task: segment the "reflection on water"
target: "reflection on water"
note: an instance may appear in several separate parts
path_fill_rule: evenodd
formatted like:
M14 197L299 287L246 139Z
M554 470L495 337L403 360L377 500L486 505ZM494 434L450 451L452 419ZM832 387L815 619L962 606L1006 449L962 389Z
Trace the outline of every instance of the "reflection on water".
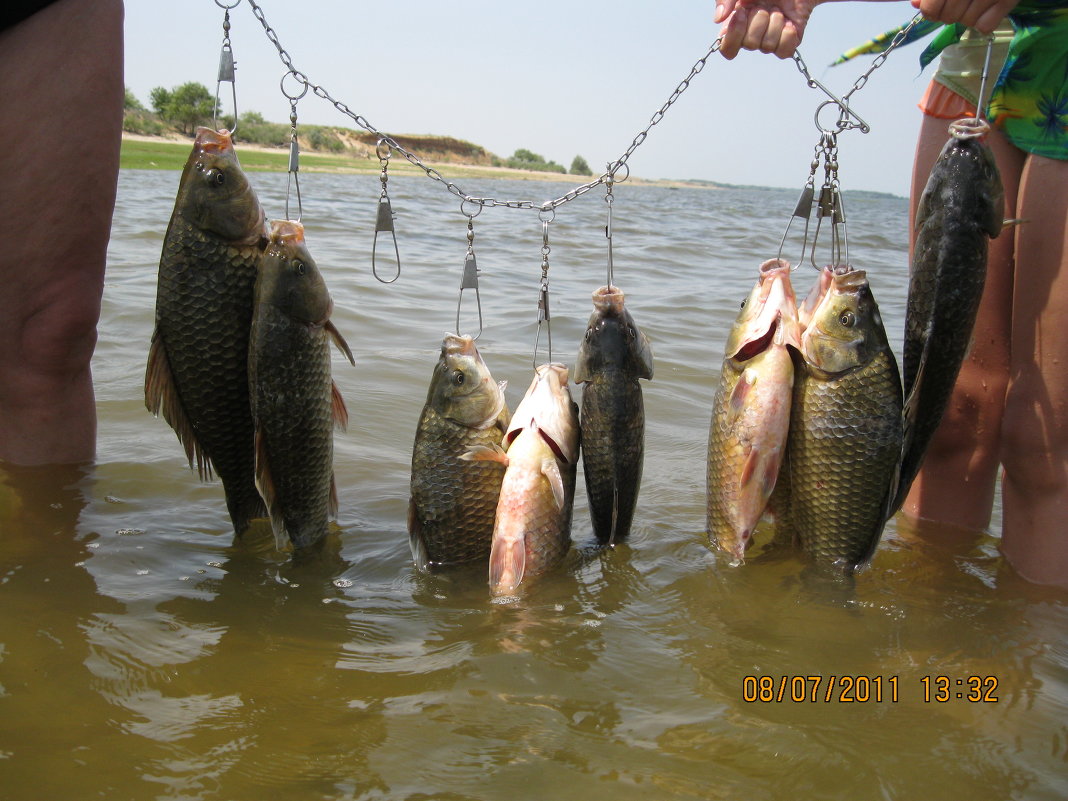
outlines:
M631 542L612 549L596 549L579 481L571 556L519 598L491 601L482 570L467 567L426 577L410 567L405 522L411 442L443 331L453 328L467 222L448 197L426 181L396 179L391 187L406 272L388 288L370 277L375 178L309 175L304 193L308 240L336 301L335 321L357 353L357 369L337 360L334 372L352 413L350 431L336 439L341 518L322 554L297 561L275 551L266 524L233 543L220 487L195 480L170 429L143 410L141 379L152 323L156 264L178 174L126 172L122 175L96 361L100 439L97 465L77 470L0 468L0 798L366 798L857 799L1062 798L1068 795L1068 611L1063 594L1021 583L1001 562L995 536L891 523L870 568L846 584L813 577L793 555L768 551L733 569L704 543L704 450L711 400L727 328L761 261L775 252L793 192L676 190L624 185L615 193L615 275L656 352L656 379L645 386L648 440L644 481ZM534 216L505 211L481 215L476 226L486 329L479 346L496 378L508 379L513 407L528 382L535 331L542 229ZM572 361L604 269L603 208L579 201L562 209L551 233L554 357ZM868 269L892 341L899 341L904 312L904 200L850 199L853 262ZM281 213L285 176L254 175L268 212ZM879 682L884 700L850 701L842 677ZM971 676L995 680L997 703L966 700ZM759 679L785 688L784 700L746 700ZM948 678L948 701L924 700L939 675ZM556 197L561 186L532 184L520 189ZM516 190L502 182L483 193L510 197ZM819 697L791 700L791 693L814 685Z

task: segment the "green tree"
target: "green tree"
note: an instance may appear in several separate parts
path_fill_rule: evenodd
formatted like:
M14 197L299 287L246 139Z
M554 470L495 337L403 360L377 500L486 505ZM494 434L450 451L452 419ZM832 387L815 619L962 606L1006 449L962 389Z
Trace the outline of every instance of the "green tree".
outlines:
M591 176L592 172L586 160L581 155L576 155L573 160L569 171L571 174L578 175Z
M153 107L163 120L173 125L184 133L193 134L197 126L210 120L214 112L214 96L204 85L196 82L188 82L170 91L160 87L152 90L150 97Z
M129 88L125 86L124 111L145 111L144 107Z

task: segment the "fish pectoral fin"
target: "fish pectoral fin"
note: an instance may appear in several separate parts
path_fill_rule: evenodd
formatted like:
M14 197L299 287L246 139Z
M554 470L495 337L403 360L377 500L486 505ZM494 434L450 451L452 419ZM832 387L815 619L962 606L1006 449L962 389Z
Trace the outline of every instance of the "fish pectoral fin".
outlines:
M566 500L566 496L563 479L557 460L551 457L548 457L542 460L541 471L548 481L558 508L563 510Z
M759 494L766 499L770 496L777 481L782 462L783 451L781 447L775 446L769 449L763 449L753 446L750 451L744 464L740 480L740 486L744 488L754 480L760 481Z
M157 417L162 412L165 420L175 432L184 449L190 468L195 464L201 481L210 481L213 476L213 467L209 456L204 452L186 415L178 393L164 343L157 327L152 335L145 377L145 403L148 410Z
M522 581L525 573L525 539L521 536L514 538L507 538L495 536L492 543L489 562L489 584L494 594L506 594L515 590Z
M492 447L481 445L474 445L468 446L467 450L457 458L467 461L494 461L499 462L507 466L510 462L506 452L498 445L495 442Z
M337 347L347 358L352 365L355 366L355 361L352 353L345 339L331 321L327 320L324 327Z
M733 424L743 412L746 406L749 394L756 383L758 377L756 372L747 367L742 373L729 396L726 406L726 412L728 424Z
M342 431L347 430L348 420L347 408L343 398L335 382L331 380L331 409L332 417L335 428Z
M429 572L430 566L429 554L422 533L422 526L419 520L415 499L411 497L409 501L407 522L409 534L409 543L414 565L421 572Z
M653 377L653 357L651 344L647 336L644 332L639 330L638 361L639 368L637 377L651 380Z

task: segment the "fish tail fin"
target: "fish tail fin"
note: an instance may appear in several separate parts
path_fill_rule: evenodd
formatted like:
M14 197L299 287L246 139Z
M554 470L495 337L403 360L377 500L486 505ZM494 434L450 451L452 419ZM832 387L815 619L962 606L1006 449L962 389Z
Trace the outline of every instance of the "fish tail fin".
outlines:
M331 406L332 418L336 429L343 431L347 430L348 420L347 408L342 395L335 382L331 380Z
M162 413L165 420L175 432L184 449L190 468L195 464L200 480L209 482L214 476L211 460L203 450L196 436L192 425L186 415L178 393L163 340L157 326L152 335L146 371L144 388L146 408L156 417Z
M495 535L491 547L489 565L489 584L492 591L495 595L507 594L515 590L524 578L526 553L524 536L503 538Z

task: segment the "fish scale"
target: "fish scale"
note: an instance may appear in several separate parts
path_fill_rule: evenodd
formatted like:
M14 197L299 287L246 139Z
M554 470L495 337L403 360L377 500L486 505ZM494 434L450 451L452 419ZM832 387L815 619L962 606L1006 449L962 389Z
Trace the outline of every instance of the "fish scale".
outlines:
M254 446L247 373L248 346L254 288L260 251L259 244L236 247L185 219L177 207L166 236L159 269L153 352L161 353L169 370L180 411L162 403L163 413L182 441L191 464L196 460L202 479L217 473L223 484L228 510L236 532L242 534L251 519L265 516L266 510L254 484ZM177 415L185 416L190 430L181 431Z

